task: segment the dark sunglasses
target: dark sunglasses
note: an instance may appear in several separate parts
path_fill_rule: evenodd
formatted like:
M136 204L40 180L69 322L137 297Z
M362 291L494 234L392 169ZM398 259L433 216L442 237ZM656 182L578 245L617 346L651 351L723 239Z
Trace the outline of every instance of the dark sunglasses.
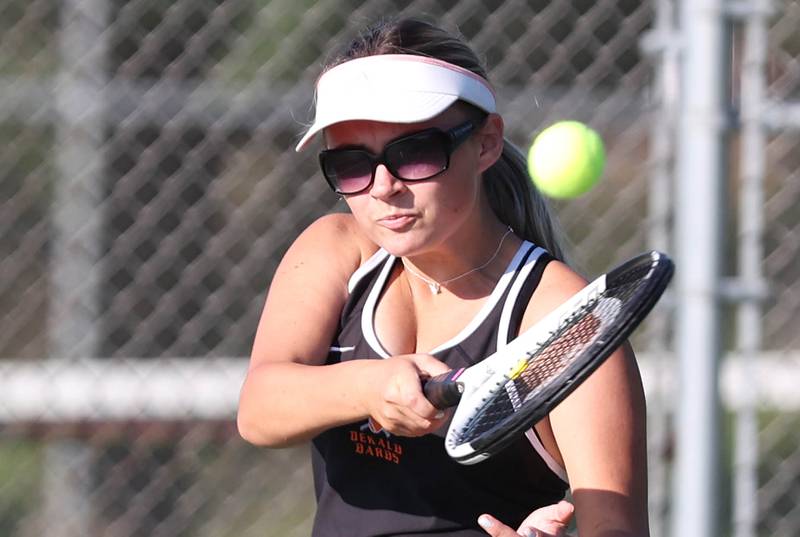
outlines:
M451 155L484 121L485 116L478 119L472 119L446 131L436 128L427 129L395 139L386 145L380 155L376 155L366 150L358 148L343 148L324 150L319 153L319 161L324 177L330 186L336 193L346 195L360 193L370 188L373 183L377 166L382 163L394 177L406 182L422 181L435 177L448 169Z

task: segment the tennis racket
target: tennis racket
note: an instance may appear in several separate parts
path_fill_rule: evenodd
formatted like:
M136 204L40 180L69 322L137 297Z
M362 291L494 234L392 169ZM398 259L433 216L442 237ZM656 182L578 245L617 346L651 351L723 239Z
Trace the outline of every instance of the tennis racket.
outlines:
M446 452L455 460L464 464L477 463L500 451L547 414L575 389L620 346L647 315L663 293L673 274L673 263L666 255L653 251L633 258L598 278L504 347L477 364L438 375L424 382L423 391L434 406L441 409L457 406L445 438Z

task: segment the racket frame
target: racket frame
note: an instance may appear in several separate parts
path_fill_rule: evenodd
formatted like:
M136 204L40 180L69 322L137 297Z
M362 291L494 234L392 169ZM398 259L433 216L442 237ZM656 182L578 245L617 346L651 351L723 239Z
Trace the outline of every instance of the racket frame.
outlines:
M576 381L582 382L612 354L630 335L656 303L672 276L673 264L666 255L654 251L636 257L599 277L502 348L479 363L465 369L454 376L462 395L454 414L445 439L445 447L450 457L463 464L475 464L501 450L545 416L575 389ZM610 332L611 337L593 342L590 347L601 346L592 359L575 361L559 374L567 380L546 385L537 397L540 403L533 412L516 412L504 420L502 428L484 435L470 442L456 443L457 431L463 430L487 398L510 380L521 361L536 353L578 312L595 301L634 265L641 265L649 255L650 270L644 278L648 279L647 284L637 292L646 294L635 309L625 312L618 329Z

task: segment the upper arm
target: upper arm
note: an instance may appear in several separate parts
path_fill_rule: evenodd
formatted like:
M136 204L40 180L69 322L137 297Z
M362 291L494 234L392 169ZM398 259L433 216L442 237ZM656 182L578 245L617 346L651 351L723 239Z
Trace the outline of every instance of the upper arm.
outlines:
M575 504L579 527L592 530L581 535L611 535L612 530L637 536L647 536L647 467L645 398L636 362L629 344L618 350L550 414L550 423L566 467Z
M322 217L306 229L289 248L277 269L271 283L258 327L251 355L251 368L267 361L291 361L299 363L316 364L324 362L348 294L347 285L349 278L363 260L365 244L349 215L336 214Z
M556 458L564 462L573 494L579 530L582 536L612 534L611 530L636 535L647 535L646 421L645 400L640 376L631 347L626 343L609 357L591 376L551 412L547 422L558 451ZM532 298L523 320L523 328L530 325L585 286L586 281L560 262L551 262L545 270L540 284Z

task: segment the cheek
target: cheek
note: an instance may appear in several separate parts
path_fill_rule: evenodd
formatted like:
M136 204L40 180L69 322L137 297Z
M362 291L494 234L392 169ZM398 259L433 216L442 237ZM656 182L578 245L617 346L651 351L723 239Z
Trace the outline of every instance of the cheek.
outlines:
M470 189L466 188L463 184L454 188L445 190L440 197L439 204L443 212L451 214L459 214L468 211L470 206L470 202L473 196L470 195Z
M345 195L344 199L349 209L351 214L362 231L369 239L378 244L381 244L380 238L381 232L374 222L375 216L380 216L379 212L373 205L374 201L370 199L369 194L360 194L349 197Z
M467 211L473 209L481 194L482 186L482 178L475 167L470 165L471 163L464 163L467 165L451 168L448 173L446 180L442 182L443 190L441 200L443 206L456 213Z
M350 196L352 197L345 196L344 200L353 216L359 223L363 223L366 219L365 203L362 195Z

